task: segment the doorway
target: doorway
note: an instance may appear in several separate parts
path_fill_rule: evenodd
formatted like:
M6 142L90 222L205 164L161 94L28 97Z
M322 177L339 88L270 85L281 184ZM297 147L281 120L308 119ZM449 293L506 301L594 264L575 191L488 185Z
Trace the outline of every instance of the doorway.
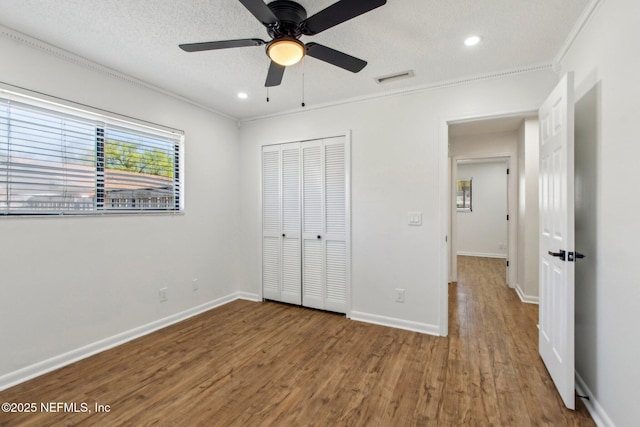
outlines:
M442 196L446 203L442 214L445 219L447 232L443 249L446 256L443 260L446 283L457 282L457 261L456 232L453 219L457 211L454 183L458 160L480 159L484 160L501 158L506 159L509 171L507 179L508 210L504 217L507 224L507 259L509 263L507 283L515 290L521 301L529 303L538 303L538 245L537 241L538 219L538 128L537 111L530 110L513 113L480 117L469 117L443 121L441 135L446 144L448 156L443 160L442 179L446 184L442 189ZM442 335L448 334L447 298L448 288L444 288L441 303L441 313ZM510 221L506 221L507 213Z
M459 256L467 256L485 258L493 258L500 261L504 267L504 281L508 286L511 282L509 276L509 242L514 240L513 236L509 239L509 232L510 210L508 205L509 197L509 188L508 181L511 156L464 159L454 158L452 174L454 206L452 206L452 257L456 255L456 263ZM456 278L458 273L456 268Z
M449 172L449 202L448 210L450 243L449 248L449 282L455 282L457 278L457 256L460 251L458 229L457 188L458 164L479 164L493 162L496 166L499 161L504 165L502 172L506 178L506 188L500 184L500 196L506 197L506 209L500 214L493 212L501 217L495 219L494 224L498 224L498 220L503 221L507 238L492 238L485 234L485 239L492 239L484 243L484 249L478 250L478 244L473 252L487 255L504 257L505 266L508 262L506 282L510 287L515 287L517 282L516 275L518 268L517 238L518 228L518 208L519 146L524 145L521 131L526 118L531 117L531 112L514 115L448 122ZM485 190L485 196L489 196L496 191L491 188ZM471 216L479 217L471 212ZM494 230L501 226L495 225Z
M517 165L523 165L529 146L537 146L535 164L536 179L527 181L535 184L539 192L538 197L530 198L531 204L526 203L529 192L523 185L528 179L522 173L517 175L520 186L517 215L514 220L525 218L521 224L527 228L536 228L536 239L527 239L527 233L520 233L517 246L512 244L518 249L515 257L509 260L516 265L519 256L525 257L521 248L530 248L534 242L538 245L536 252L532 254L539 269L539 278L534 289L540 304L539 331L539 353L566 406L571 409L575 408L574 355L574 264L575 260L574 235L574 94L573 73L569 72L559 82L539 109L540 125L536 121L535 126L527 126L526 118L518 133L518 146L523 142L525 147L517 150ZM483 121L476 119L442 121L441 148L446 143L448 156L441 156L441 182L446 185L440 199L450 202L442 207L447 221L443 276L449 271L449 279L456 276L456 258L451 251L454 241L447 243L452 229L451 213L454 200L451 196L455 153L450 130L454 133L456 123L470 123ZM448 308L444 303L448 298L448 285L443 283L445 292L441 293L441 317L443 335L448 335ZM535 212L538 220L532 221L524 215L526 211ZM527 128L534 129L536 137L528 138ZM534 302L524 300L518 291L523 302ZM509 278L514 277L511 270Z

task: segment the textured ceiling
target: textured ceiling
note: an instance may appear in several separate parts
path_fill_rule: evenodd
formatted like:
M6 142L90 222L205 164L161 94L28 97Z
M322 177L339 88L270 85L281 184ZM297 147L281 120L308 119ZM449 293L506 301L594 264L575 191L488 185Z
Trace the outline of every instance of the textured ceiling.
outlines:
M204 52L186 53L178 48L179 43L245 38L268 38L264 27L236 0L1 0L0 5L0 25L25 34L238 119L244 119L298 109L303 97L308 107L420 87L446 81L551 63L566 40L590 0L389 0L386 5L312 37L302 36L304 42L315 41L368 61L368 66L356 75L311 58L286 69L282 85L269 89L270 103L266 102L264 83L269 63L262 46ZM310 16L335 2L331 0L299 0ZM414 77L383 84L376 83L374 78L413 69ZM481 44L473 48L464 47L463 40L472 33L482 36ZM242 90L250 97L241 101L236 94Z

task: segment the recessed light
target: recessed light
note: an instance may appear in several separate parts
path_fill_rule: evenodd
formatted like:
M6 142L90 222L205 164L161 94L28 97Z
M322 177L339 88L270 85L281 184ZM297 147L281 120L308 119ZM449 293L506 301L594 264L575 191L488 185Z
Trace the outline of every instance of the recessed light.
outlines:
M238 98L241 99L248 99L248 94L244 92L239 92L237 95Z
M482 39L478 36L471 36L466 39L465 38L464 44L467 46L474 46L478 44L481 40Z

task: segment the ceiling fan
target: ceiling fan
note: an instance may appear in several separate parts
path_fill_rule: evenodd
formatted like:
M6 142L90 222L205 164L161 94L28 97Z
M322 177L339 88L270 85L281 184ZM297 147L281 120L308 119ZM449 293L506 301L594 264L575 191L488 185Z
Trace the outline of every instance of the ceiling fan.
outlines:
M263 0L239 0L266 28L271 40L267 41L256 38L182 44L178 47L187 52L193 52L241 47L266 45L266 54L271 60L265 84L266 88L280 85L286 66L293 65L307 55L355 73L359 72L366 66L367 62L347 54L317 43L304 43L299 40L302 35L312 36L360 15L386 4L386 0L341 0L308 18L306 11L300 4L290 0L278 0L265 4Z

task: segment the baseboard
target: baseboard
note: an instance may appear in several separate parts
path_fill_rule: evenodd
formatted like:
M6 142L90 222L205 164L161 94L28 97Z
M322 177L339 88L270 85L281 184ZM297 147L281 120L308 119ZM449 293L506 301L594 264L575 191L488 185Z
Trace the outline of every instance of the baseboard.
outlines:
M234 300L237 299L249 300L250 301L258 302L262 301L258 293L251 293L239 291L234 293L235 297Z
M486 253L476 252L458 251L457 254L459 256L483 257L486 258L496 258L507 259L507 255L506 254Z
M367 313L362 312L352 311L350 316L351 320L359 321L390 327L412 331L432 335L439 336L441 335L440 327L430 324L410 321Z
M539 298L538 296L534 296L526 295L522 290L518 284L516 284L515 289L516 292L521 301L525 303L535 304L539 304Z
M589 397L589 399L582 399L582 400L594 421L598 427L615 427L613 422L606 413L577 371L575 372L576 388L578 394Z
M34 364L4 375L0 376L0 391L4 390L16 385L78 361L125 343L176 323L238 299L244 299L254 301L259 301L259 295L245 292L236 292L227 296L219 298L203 304L158 320L115 335Z

